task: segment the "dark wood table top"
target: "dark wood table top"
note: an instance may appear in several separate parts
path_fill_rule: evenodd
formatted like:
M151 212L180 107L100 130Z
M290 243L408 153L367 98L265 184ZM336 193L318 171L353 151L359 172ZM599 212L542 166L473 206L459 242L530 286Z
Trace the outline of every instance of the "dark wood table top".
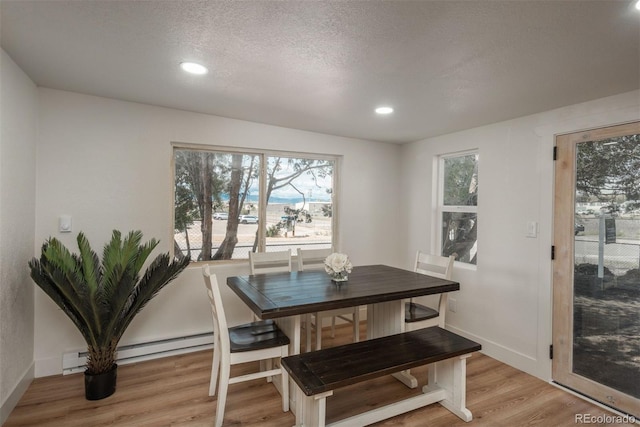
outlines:
M383 265L371 265L369 266L356 266L350 274L348 282L341 284L334 284L324 270L318 270L287 273L275 273L227 277L227 285L262 319L272 319L348 307L378 303L459 290L460 283Z

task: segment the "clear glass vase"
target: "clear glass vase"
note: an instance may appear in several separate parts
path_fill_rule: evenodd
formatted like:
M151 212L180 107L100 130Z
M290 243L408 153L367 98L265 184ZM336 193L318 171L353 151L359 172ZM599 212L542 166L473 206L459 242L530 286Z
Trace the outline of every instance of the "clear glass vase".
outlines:
M331 280L336 283L340 283L348 281L348 274L345 270L341 272L335 272L330 275L331 276Z

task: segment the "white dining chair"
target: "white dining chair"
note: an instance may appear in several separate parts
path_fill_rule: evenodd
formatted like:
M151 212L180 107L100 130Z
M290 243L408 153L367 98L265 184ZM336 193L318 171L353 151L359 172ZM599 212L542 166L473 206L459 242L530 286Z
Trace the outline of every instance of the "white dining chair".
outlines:
M270 378L279 375L281 380L282 408L284 412L289 411L289 377L286 371L280 364L281 358L288 356L290 340L277 326L273 321L260 321L228 328L216 274L210 274L209 265L205 265L202 270L205 284L211 305L213 320L214 346L209 392L209 396L215 396L217 387L217 406L214 426L221 427L223 420L228 388L230 384L262 378ZM253 361L267 361L270 369L234 377L230 377L230 366ZM273 360L277 360L277 365L273 365Z
M291 249L286 251L264 252L249 252L250 271L252 275L261 273L284 272L292 272Z
M286 251L264 252L249 252L250 275L266 273L285 272L292 272L292 263L291 248ZM252 316L253 320L258 320L258 318L253 312Z
M411 300L405 304L405 330L413 330L433 326L440 326L444 329L447 297L446 292L439 295L437 308L417 303ZM415 272L449 280L451 279L453 271L454 262L456 254L446 257L424 253L418 250L416 254L416 259L414 269Z
M314 313L306 319L308 325L314 324L316 340L316 350L321 349L322 327L324 318L331 318L331 336L335 337L335 327L336 317L353 324L353 342L359 342L359 307L357 306ZM332 249L305 249L297 248L298 271L302 271L312 269L324 269L324 261L328 255L332 254ZM306 339L306 347L307 351L311 351L311 327L309 326L307 330Z

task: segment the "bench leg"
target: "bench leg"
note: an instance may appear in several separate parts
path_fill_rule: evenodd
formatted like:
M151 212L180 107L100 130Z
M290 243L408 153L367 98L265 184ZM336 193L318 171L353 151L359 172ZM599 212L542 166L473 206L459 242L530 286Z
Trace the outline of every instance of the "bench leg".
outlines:
M392 376L409 388L417 388L418 384L418 382L416 378L411 374L409 370L405 370L397 373L392 374Z
M297 408L295 416L296 416L296 420L295 427L325 427L326 423L326 397L333 395L333 391L330 391L313 396L306 396L299 388L296 383L297 393L298 397L296 402Z
M424 388L428 390L433 387L440 387L446 391L446 398L438 403L466 422L472 421L472 414L466 407L466 358L471 356L468 354L435 363L434 365L429 367L429 385Z

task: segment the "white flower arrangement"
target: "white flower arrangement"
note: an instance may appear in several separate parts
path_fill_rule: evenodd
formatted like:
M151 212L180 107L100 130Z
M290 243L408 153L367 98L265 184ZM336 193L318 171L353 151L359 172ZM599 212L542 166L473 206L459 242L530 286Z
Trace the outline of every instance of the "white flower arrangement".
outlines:
M347 280L348 273L352 272L352 264L347 255L342 253L338 253L334 252L327 257L324 262L325 271L331 276L333 280L338 281L343 281Z

